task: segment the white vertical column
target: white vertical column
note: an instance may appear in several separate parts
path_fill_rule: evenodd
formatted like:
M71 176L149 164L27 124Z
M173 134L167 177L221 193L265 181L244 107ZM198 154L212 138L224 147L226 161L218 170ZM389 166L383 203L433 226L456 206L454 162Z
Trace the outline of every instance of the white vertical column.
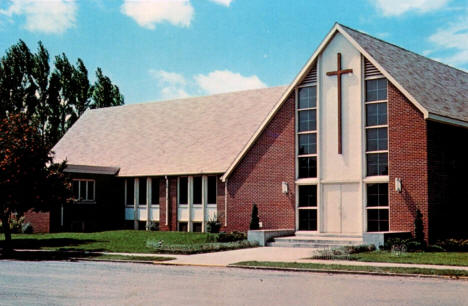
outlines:
M188 179L188 219L187 230L188 232L192 232L192 216L193 198L193 176L189 176Z
M151 219L151 199L152 187L151 189L152 183L152 178L147 177L146 180L146 210L147 208L146 215L146 230L148 230L150 229Z
M134 222L134 229L137 230L139 229L138 214L138 205L139 187L139 179L135 177L134 182Z
M205 174L205 176L202 176L202 232L205 232L207 218L206 213L207 200L208 184L208 178Z

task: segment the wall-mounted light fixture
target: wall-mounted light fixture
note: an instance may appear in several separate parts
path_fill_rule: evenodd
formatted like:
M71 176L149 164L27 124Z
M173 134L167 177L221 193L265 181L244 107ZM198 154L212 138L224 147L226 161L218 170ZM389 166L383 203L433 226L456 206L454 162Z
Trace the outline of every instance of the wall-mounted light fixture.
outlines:
M283 194L287 194L288 192L288 183L286 182L282 182L282 192Z
M402 182L401 178L395 178L395 191L399 193L403 192L402 191Z

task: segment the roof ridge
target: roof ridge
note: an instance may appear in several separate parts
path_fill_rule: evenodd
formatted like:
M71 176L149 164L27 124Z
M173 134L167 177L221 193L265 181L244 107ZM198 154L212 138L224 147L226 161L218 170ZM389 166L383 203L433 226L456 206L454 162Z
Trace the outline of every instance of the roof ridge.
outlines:
M231 94L243 93L251 91L255 91L266 90L274 89L282 87L286 88L288 86L286 85L280 85L276 86L260 88L241 90L219 93L209 95L193 96L181 98L172 99L141 102L135 103L116 106L112 106L112 108L121 108L126 107L146 105L158 103L165 103L179 101L183 101L192 100L211 97L223 96ZM92 109L89 110L93 111L107 109L107 106L106 108Z
M341 25L340 26L352 31L353 31L384 43L392 46L402 50L413 54L417 56L431 61L445 66L451 69L453 69L468 75L468 72L439 61L417 53L408 49L402 47L393 43L389 42L361 31L354 29L350 27L337 22L335 23L339 25Z

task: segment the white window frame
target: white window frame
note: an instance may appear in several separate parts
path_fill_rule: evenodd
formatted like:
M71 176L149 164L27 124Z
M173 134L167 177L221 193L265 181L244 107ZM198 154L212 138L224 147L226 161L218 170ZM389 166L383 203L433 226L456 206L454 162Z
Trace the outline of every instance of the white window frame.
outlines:
M389 163L389 128L388 121L389 123L388 108L388 79L387 82L387 99L383 100L368 101L364 101L364 118L363 122L365 131L364 132L365 142L364 146L365 150L365 169L366 177L375 177L388 176L388 174L376 175L368 176L368 162L367 158L369 154L387 153L387 168ZM369 151L367 149L367 129L377 129L379 128L387 128L387 150ZM367 105L372 104L378 104L380 103L385 103L386 108L387 118L386 124L381 125L367 126ZM371 77L366 77L364 83L364 100L366 100L367 92L367 81L371 80L386 79L385 77L381 76L373 76Z
M96 202L96 180L94 179L88 179L79 178L75 179L72 179L72 182L78 182L78 199L74 199L74 203L78 203L83 204L83 203L88 204L95 204ZM81 182L86 182L86 188L85 193L89 198L88 187L89 186L88 182L93 182L93 195L92 199L87 198L83 198L81 197L82 193L81 188Z
M366 232L371 233L388 232L386 231L373 231L369 232L368 229L368 210L385 209L388 211L388 231L390 231L390 203L389 199L390 195L388 191L387 194L387 198L388 196L387 202L387 206L368 206L368 185L373 184L387 184L387 190L389 185L388 181L386 182L369 182L365 183L365 196L366 216L366 221L365 225L366 229Z

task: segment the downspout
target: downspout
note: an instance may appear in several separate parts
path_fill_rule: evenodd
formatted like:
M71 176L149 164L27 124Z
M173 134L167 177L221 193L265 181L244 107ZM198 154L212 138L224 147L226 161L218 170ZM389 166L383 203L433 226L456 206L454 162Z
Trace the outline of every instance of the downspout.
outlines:
M166 182L165 186L165 190L166 212L166 216L165 225L168 226L169 222L169 183L168 176L165 176L165 182Z

